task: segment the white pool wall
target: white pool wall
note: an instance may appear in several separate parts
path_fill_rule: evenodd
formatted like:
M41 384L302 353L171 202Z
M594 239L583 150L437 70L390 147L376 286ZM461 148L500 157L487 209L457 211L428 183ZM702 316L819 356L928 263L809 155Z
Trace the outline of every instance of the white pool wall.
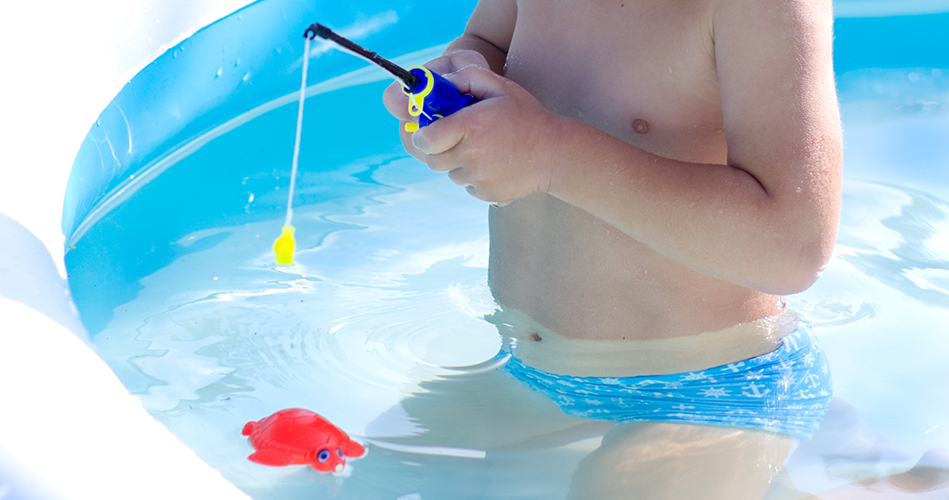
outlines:
M248 498L175 438L165 427L152 418L85 342L87 338L68 293L63 262L62 207L67 179L78 148L96 117L140 68L197 30L249 4L251 0L92 0L83 2L30 0L4 3L0 10L0 45L5 49L0 64L0 283L0 497L57 499Z

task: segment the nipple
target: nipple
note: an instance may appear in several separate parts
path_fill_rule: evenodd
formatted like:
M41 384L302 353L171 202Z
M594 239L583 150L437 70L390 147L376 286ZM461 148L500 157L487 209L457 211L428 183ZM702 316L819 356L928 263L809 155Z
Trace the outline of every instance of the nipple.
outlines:
M635 119L632 123L632 127L634 132L638 134L646 134L649 130L649 124L646 120L642 119Z

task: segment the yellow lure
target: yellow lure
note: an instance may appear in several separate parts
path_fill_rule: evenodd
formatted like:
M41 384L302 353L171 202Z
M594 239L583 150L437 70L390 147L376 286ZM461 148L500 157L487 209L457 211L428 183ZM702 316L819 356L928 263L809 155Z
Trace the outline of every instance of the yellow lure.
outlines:
M279 265L292 265L295 246L295 241L293 236L295 229L292 225L285 225L281 235L274 241L273 250L276 256L276 263Z

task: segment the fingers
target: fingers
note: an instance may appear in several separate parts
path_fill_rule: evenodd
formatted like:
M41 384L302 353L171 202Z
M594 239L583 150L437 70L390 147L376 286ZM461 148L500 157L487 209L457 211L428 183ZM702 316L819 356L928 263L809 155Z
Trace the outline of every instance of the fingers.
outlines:
M406 131L405 126L408 122L404 121L400 121L399 130L399 134L404 148L414 158L424 163L428 163L428 155L416 148L411 141L414 134Z
M465 168L470 162L476 165L483 152L483 148L464 147L455 149L469 134L480 137L483 128L478 124L483 121L477 110L487 104L488 122L496 113L499 105L503 107L510 105L503 100L497 100L490 103L477 103L411 133L405 131L405 122L417 122L408 112L408 100L399 83L393 83L383 92L383 102L388 112L400 120L400 136L407 152L417 159L428 164L433 171L446 172L453 182L465 188L472 197L500 205L508 204L511 197L498 193L494 182L485 182L483 168ZM484 56L475 51L457 51L430 61L425 66L434 72L440 74L453 83L461 93L474 95L479 101L502 96L509 92L516 92L519 87L506 85L507 80L491 71Z
M506 198L500 189L487 187L476 179L470 178L470 170L463 167L459 167L449 171L447 175L454 184L464 187L467 193L471 196L479 200L490 203L493 207L498 208L506 206L511 203L512 199Z
M472 105L419 130L412 135L412 143L415 148L428 155L439 155L451 149L465 138L469 127L476 127L477 123L469 120L474 112L489 104L486 100L503 96L509 90L515 90L506 84L507 80L488 69L475 66L467 66L457 72L444 75L446 79L450 79L458 88L460 92L474 95L479 101Z
M515 91L516 87L512 86L510 81L488 69L479 66L469 65L454 72L441 75L455 85L460 93L473 95L479 101L507 94Z
M387 87L383 94L383 103L389 113L395 117L402 121L414 121L415 119L411 117L408 111L408 99L402 90L402 86L399 82L394 82Z
M431 70L442 75L452 75L445 77L457 85L462 93L471 93L470 90L475 89L479 94L472 94L481 99L486 98L500 93L497 76L490 70L486 59L481 53L470 50L463 50L450 53L435 59L424 65ZM417 123L417 117L412 117L408 111L408 99L403 90L402 85L398 82L394 82L383 92L383 104L389 113L400 120L400 130L403 136L403 141L409 153L416 158L424 161L424 153L413 149L404 131L407 122ZM492 79L491 74L496 78Z
M493 201L486 198L475 184L468 180L469 171L463 167L460 167L448 172L447 175L453 183L464 188L469 195L479 200L489 202Z
M421 128L410 136L413 147L427 155L432 156L439 155L451 149L463 139L466 132L464 118L464 109L450 116L440 119L428 126ZM434 170L438 168L430 163ZM439 168L437 171L446 171Z
M481 53L470 50L461 50L449 53L425 63L425 67L441 75L456 72L466 67L470 66L486 68L490 67L486 59Z

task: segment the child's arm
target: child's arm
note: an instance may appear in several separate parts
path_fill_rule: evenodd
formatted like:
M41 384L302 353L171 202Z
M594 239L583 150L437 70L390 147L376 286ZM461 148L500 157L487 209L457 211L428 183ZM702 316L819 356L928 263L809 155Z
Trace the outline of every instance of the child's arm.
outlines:
M425 154L416 153L435 170L448 172L451 179L480 199L502 204L541 190L587 211L680 264L704 274L761 291L782 294L804 290L816 279L829 259L835 237L839 208L841 165L841 134L831 66L832 18L829 0L719 0L713 20L715 55L728 149L728 164L694 164L664 158L645 152L582 122L553 115L516 84L480 67L469 66L449 76L463 92L470 92L482 101L417 132L411 140Z
M502 74L508 51L515 26L517 14L516 0L481 0L476 7L469 19L463 35L451 43L446 50L446 54L464 50L471 50L481 53L486 59L491 70L498 74Z

